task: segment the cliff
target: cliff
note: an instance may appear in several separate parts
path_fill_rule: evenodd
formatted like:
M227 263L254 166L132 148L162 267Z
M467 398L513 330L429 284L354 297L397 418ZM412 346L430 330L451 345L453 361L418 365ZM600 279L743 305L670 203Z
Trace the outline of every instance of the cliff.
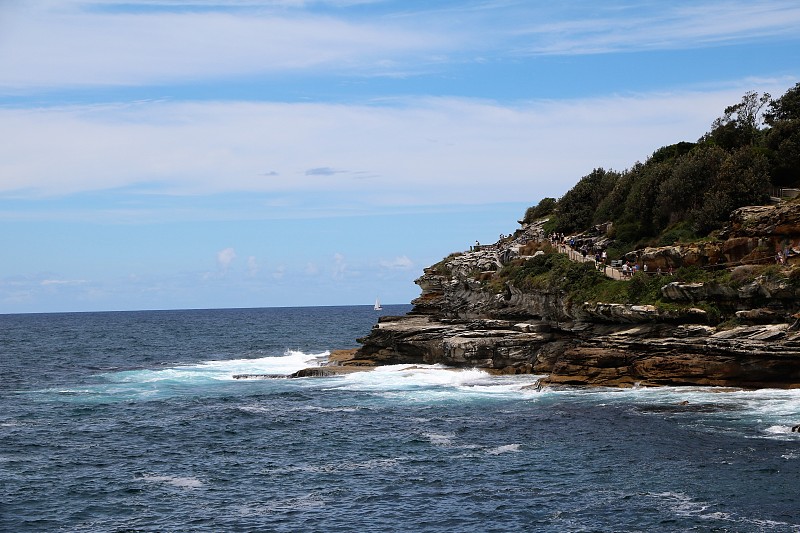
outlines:
M422 290L410 314L400 317L383 317L366 337L358 340L363 346L352 356L357 364L438 363L459 367L476 367L499 373L533 373L543 375L542 384L625 386L640 385L703 385L749 387L800 387L800 333L797 319L800 308L800 266L793 266L800 244L800 204L785 204L778 206L750 207L734 211L729 224L714 241L639 250L624 258L649 271L629 278L563 245L553 246L545 237L541 221L525 224L514 234L494 244L451 255L427 269L416 282ZM577 245L600 250L608 240L602 227L575 237ZM670 270L700 273L701 282L665 274ZM637 301L648 287L658 287L654 301ZM586 296L615 295L612 302ZM779 251L784 264L774 265Z

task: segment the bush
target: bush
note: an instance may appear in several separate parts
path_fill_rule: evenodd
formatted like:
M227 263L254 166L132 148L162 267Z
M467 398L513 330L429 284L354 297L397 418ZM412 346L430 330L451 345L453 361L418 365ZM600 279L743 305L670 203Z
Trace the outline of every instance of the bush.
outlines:
M645 304L653 304L661 298L661 288L664 284L663 279L659 276L651 276L642 272L637 272L627 283L627 289L628 303Z
M525 213L523 220L521 222L525 224L529 224L554 212L556 205L556 198L546 197L541 200L537 205L528 208Z
M658 241L658 246L669 246L674 244L677 242L693 242L699 238L692 226L689 222L685 221L673 225L666 229L661 235Z
M790 284L795 288L800 287L800 268L794 267L788 272L788 279Z
M520 247L519 251L519 255L524 256L533 256L536 252L541 251L547 254L553 253L554 249L550 242L545 242L531 241Z

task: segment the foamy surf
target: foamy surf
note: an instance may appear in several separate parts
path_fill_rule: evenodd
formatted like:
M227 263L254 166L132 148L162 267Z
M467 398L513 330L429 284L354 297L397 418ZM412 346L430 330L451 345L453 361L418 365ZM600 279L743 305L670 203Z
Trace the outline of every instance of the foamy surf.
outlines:
M188 365L181 365L165 369L127 371L104 374L108 379L117 382L138 382L143 383L165 381L185 382L189 383L198 381L219 380L233 380L235 375L246 374L283 375L289 375L297 371L310 366L316 366L330 353L309 354L299 351L287 351L283 356L265 357L253 359L210 360Z
M414 393L416 398L436 399L434 397L463 396L490 396L507 395L520 396L520 392L531 391L530 387L537 382L539 376L528 375L522 376L494 376L483 370L477 369L456 369L440 365L386 365L367 372L355 373L344 376L344 383L341 388L355 391L378 392L403 395L404 392Z
M287 376L299 370L318 365L328 357L329 351L311 354L289 349L281 356L264 357L251 359L209 360L193 364L177 365L166 368L130 370L104 373L95 375L102 383L76 388L64 388L42 391L47 394L56 394L60 400L67 398L77 401L86 400L94 402L129 400L153 400L176 395L197 392L235 381L234 377L241 374L283 376Z
M157 475L146 475L139 478L140 480L151 483L156 483L165 484L184 489L196 489L202 487L203 483L199 479L192 477L159 476Z

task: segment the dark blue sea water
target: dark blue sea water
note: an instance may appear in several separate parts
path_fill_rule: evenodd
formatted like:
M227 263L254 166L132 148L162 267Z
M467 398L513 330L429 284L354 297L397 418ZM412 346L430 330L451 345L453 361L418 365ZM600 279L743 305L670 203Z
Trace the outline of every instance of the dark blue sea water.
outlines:
M0 530L94 532L223 531L329 532L406 531L454 532L571 531L800 531L800 436L789 429L800 421L800 391L719 391L701 388L535 390L536 376L493 377L476 370L454 371L437 367L391 366L374 371L330 378L234 380L239 373L287 373L317 363L331 349L351 347L376 321L376 312L366 307L354 307L16 315L0 315ZM383 313L402 314L408 306L388 306Z

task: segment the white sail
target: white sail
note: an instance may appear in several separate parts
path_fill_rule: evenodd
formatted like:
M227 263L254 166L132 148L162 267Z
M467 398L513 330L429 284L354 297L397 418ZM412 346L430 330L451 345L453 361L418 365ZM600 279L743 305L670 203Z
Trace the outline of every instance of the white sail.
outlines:
M381 306L379 298L376 298L376 300L374 306L374 310L379 311L377 310L382 310L382 306Z

